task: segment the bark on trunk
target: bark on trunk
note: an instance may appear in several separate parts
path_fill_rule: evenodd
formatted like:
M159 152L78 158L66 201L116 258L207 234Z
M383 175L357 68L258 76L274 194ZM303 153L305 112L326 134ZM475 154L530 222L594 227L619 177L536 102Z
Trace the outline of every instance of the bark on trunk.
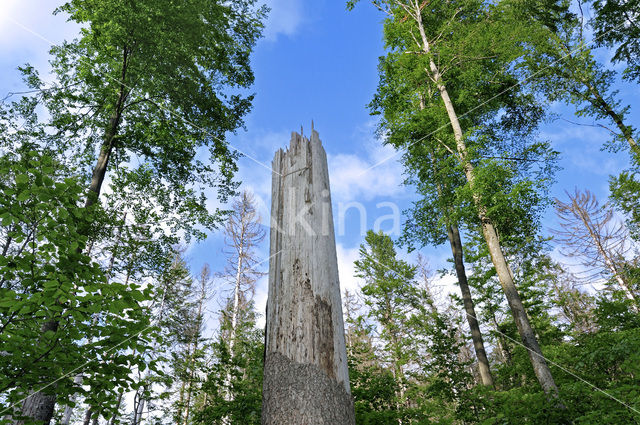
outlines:
M493 317L493 323L496 330L497 336L497 344L504 362L509 365L513 364L512 363L512 356L509 350L508 345L503 335L500 330L500 327L498 323L494 312Z
M464 306L471 333L473 343L478 363L478 368L483 385L493 387L494 383L485 349L482 335L476 314L475 309L467 279L463 258L462 244L458 228L453 224L448 225L448 236L452 251L456 273L462 296Z
M196 335L193 344L193 350L190 350L189 373L189 378L186 397L185 412L184 416L183 425L187 425L190 413L190 406L193 389L193 382L195 378L195 356L197 352L198 348L198 335ZM205 300L204 293L200 299L198 310L198 318L202 317L203 304Z
M490 254L504 293L510 307L516 325L524 346L527 350L536 376L541 386L546 394L555 398L558 398L558 390L549 368L543 355L530 323L519 294L511 275L507 262L501 249L495 229L490 222L483 222L483 232L489 248Z
M128 64L128 51L125 47L123 54L123 58L121 76L118 96L104 136L98 159L94 167L92 178L89 189L90 191L85 203L85 207L91 206L97 201L101 191L101 188L105 178L108 164L114 145L115 139L118 133L126 100L129 93L126 84L126 80Z
M344 330L326 157L317 133L313 129L310 140L293 132L289 151L277 151L273 162L272 219L270 242L269 288L266 333L262 425L314 425L355 424L354 411L348 376Z
M474 192L474 167L468 157L468 153L459 119L437 66L432 58L430 58L428 73L437 86L445 106L455 138L458 157L462 165L466 178L470 185L485 239L495 268L504 293L509 305L524 346L526 347L536 376L545 393L549 396L557 399L559 397L558 390L549 368L539 346L516 287L498 238L496 230L491 220L486 213L486 209L479 198ZM420 5L416 2L415 16L422 42L422 47L425 54L431 56L431 49L422 22ZM557 403L559 407L564 407L561 403Z
M101 191L101 188L105 178L109 160L113 150L114 144L121 118L122 110L126 96L127 95L123 87L119 95L115 110L112 115L104 138L96 164L95 164L89 189L90 191L85 203L85 207L89 207L97 201Z
M595 86L584 80L583 83L587 88L593 97L591 103L612 119L625 139L628 143L632 152L635 156L637 160L640 160L640 149L638 146L637 142L633 136L632 127L625 125L622 118L602 96Z
M28 417L32 420L37 421L41 421L45 425L49 424L53 415L54 411L56 396L53 394L45 394L41 392L35 392L28 397L24 402L22 408L22 415ZM25 423L24 421L15 421L14 424L21 425Z
M145 401L144 396L147 391L151 374L151 368L147 366L145 375L142 379L143 385L137 389L134 399L134 408L132 425L136 425L140 424L144 408ZM156 324L162 321L164 313L164 307L166 300L168 282L165 281L163 291L158 310L159 311ZM151 351L156 352L158 343L156 341Z
M23 403L22 408L22 416L29 418L35 421L42 421L42 425L48 425L52 418L55 409L56 397L55 393L36 391L27 397ZM59 323L56 321L52 321L48 322L45 322L41 328L43 334L49 331L57 332ZM20 425L24 424L24 420L14 421L14 425Z
M182 381L179 392L179 397L177 405L176 418L176 422L181 423L183 420L184 416L183 412L184 400L185 396L186 382Z
M241 247L238 253L238 257L236 267L236 273L234 291L234 301L231 320L231 327L229 339L229 355L232 360L234 356L233 352L235 344L237 323L239 311L239 307L241 284L243 261L243 249ZM225 377L224 384L224 399L227 401L231 401L231 394L230 390L231 380L231 371L228 371ZM241 234L240 241L244 240L243 236L244 226L241 230ZM223 423L227 423L229 418L225 416L223 419Z
M92 408L88 408L87 412L86 410L85 416L83 421L83 425L89 425L91 420L91 417L93 413L93 409Z
M143 413L145 400L143 396L144 390L144 386L143 389L136 394L137 402L137 404L135 404L134 416L133 418L132 425L139 425L141 421L142 413Z
M89 207L97 201L106 173L109 158L113 148L115 139L121 119L124 106L128 93L125 81L128 63L128 50L125 48L123 55L123 59L119 92L115 107L106 130L103 143L98 160L94 168L91 183L89 188L90 192L85 202L85 207ZM43 425L49 425L55 406L56 395L44 394L37 392L28 397L23 405L22 414L35 420L39 420L43 421ZM48 326L52 329L57 330L58 326L58 322L50 322L44 326ZM50 329L43 329L43 332Z
M13 227L9 229L7 233L7 238L3 247L1 256L4 257L5 257L8 251L12 241L12 238L9 233L12 231L13 231Z

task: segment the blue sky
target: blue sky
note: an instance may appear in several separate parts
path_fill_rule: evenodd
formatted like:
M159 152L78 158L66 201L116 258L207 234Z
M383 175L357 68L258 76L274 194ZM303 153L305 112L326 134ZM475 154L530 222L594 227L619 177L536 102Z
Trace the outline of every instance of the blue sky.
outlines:
M383 54L381 14L364 0L353 12L347 12L342 0L268 0L272 9L263 40L258 43L252 60L256 78L254 89L256 96L252 113L246 117L246 129L228 137L232 145L252 158L243 158L239 161L241 186L255 193L263 219L269 215L271 177L269 169L275 150L288 145L290 132L299 131L302 125L308 135L312 119L327 151L330 170L340 272L343 286L352 288L359 283L353 278L353 265L361 238L357 209L347 209L344 232L340 232L337 215L351 202L361 202L366 210L366 228L371 228L377 220L383 220L382 228L397 237L392 221L383 217L393 212L392 204L400 210L408 207L414 196L410 188L402 187L402 171L393 150L381 146L374 136L375 121L365 108L377 88L377 57ZM55 43L74 36L78 29L60 17L49 16L56 2L41 0L0 0L0 96L20 89L21 85L16 66L28 61L41 69L46 69L49 41ZM592 190L603 202L606 198L608 175L617 173L627 166L626 153L614 154L599 150L609 136L605 130L594 127L573 125L561 119L543 126L541 133L562 155L557 184L552 189L552 195L560 197L575 187ZM221 234L215 232L206 242L189 247L188 258L195 273L207 261L215 272L223 268ZM632 105L631 123L639 123L639 86L619 84L621 98ZM423 250L434 269L443 267L450 252L447 246ZM564 119L590 125L594 121L574 117L571 109L555 103L550 109ZM266 297L266 278L259 282L256 302L262 308ZM545 218L545 229L554 226L553 212L549 211ZM262 258L268 257L267 239L261 250ZM603 60L609 54L602 51Z

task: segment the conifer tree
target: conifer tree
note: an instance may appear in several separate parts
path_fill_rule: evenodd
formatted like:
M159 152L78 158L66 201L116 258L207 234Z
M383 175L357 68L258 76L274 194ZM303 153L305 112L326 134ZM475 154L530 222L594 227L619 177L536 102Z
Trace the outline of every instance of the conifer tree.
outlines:
M263 346L262 332L256 329L256 315L253 302L256 281L265 274L260 270L257 252L264 238L265 233L256 210L253 197L249 192L245 191L232 203L232 210L226 223L224 229L227 264L225 271L218 276L229 290L221 312L219 336L213 345L213 361L207 373L207 378L202 389L208 401L202 404L194 419L197 423L259 423L261 410L261 393L263 354L260 350Z
M638 310L639 295L626 266L627 261L625 257L630 253L631 249L628 243L627 231L623 224L613 222L614 214L608 205L600 205L594 195L588 191L581 192L577 190L572 194L567 193L568 202L556 200L556 212L559 219L561 228L555 230L556 240L561 246L565 255L577 257L587 269L585 278L589 280L605 277L609 277L613 279L631 302L632 308Z

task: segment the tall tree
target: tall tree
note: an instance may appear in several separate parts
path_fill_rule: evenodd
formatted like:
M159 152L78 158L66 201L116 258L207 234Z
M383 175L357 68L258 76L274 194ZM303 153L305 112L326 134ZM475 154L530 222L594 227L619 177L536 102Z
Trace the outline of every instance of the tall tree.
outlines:
M393 102L409 103L418 111L420 102L430 101L444 109L446 127L438 124L443 118L427 120L429 128L421 131L448 151L451 159L457 163L456 170L459 177L465 179L465 187L476 218L479 224L505 295L508 301L523 343L529 351L531 363L541 386L551 398L558 398L558 389L543 355L523 305L503 250L496 226L499 216L492 204L492 199L500 199L501 190L492 177L494 173L491 166L498 161L483 160L478 149L488 138L476 133L474 126L481 124L480 119L495 120L503 110L525 111L521 103L513 102L509 89L516 85L515 77L507 71L512 63L522 54L518 45L513 43L514 37L519 37L523 28L509 20L510 10L494 4L471 0L467 1L422 3L417 0L376 0L372 2L388 16L385 22L385 40L390 51L381 63L381 92L374 102L375 109L386 114L390 104L389 114L402 113L401 108L393 108ZM399 71L395 63L406 64L402 79L388 72ZM457 112L460 105L469 107L462 116ZM506 114L507 119L518 119L518 115ZM411 139L410 145L427 138ZM415 80L420 81L420 90L416 90ZM466 123L468 131L462 129ZM391 87L383 88L389 82Z
M363 279L366 284L361 288L365 304L368 308L367 314L379 327L378 333L384 347L385 359L398 385L398 392L396 396L397 409L400 413L406 406L406 367L410 360L409 337L410 332L406 322L406 318L413 308L411 300L415 295L415 267L398 258L391 238L381 232L377 233L370 230L367 234L364 242L359 249L360 257L355 263L356 276Z
M264 9L255 9L253 0L224 3L195 0L171 3L153 1L142 4L124 4L118 1L71 0L57 10L68 14L71 20L83 26L80 38L52 48L52 67L57 81L40 95L51 114L51 124L59 134L66 135L64 147L81 155L84 161L94 161L88 204L95 202L109 170L135 156L154 171L164 184L166 200L159 196L157 202L166 209L176 202L209 225L221 218L215 211L210 217L194 186L215 186L223 200L231 193L235 154L230 151L224 139L225 132L238 129L253 97L243 97L230 91L247 87L254 81L248 57L261 32ZM27 66L24 70L35 89L44 87L33 69ZM204 162L196 158L196 151L204 147L209 148L210 158ZM181 29L167 32L167 28Z
M256 327L256 313L252 302L241 294L235 332L235 343L232 353L229 348L229 335L231 330L230 313L233 308L233 298L228 297L220 319L220 332L211 345L211 361L202 370L206 377L200 389L201 397L193 409L192 423L199 424L257 425L261 423L262 391L264 359L264 331Z
M345 320L345 331L350 381L354 402L356 423L390 425L398 423L398 417L404 412L398 412L396 398L398 390L398 383L393 374L385 365L375 347L374 334L375 325L368 321L362 310L359 292L353 293L345 290L343 297Z
M109 224L93 219L92 214L103 215L97 205L90 211L79 206L83 191L81 179L67 175L69 170L60 166L52 152L40 151L37 146L25 144L18 152L0 156L0 189L3 193L0 209L2 220L3 254L0 258L0 339L3 353L0 357L0 397L3 401L2 415L12 415L16 424L31 419L49 422L56 402L68 404L76 392L86 393L74 378L78 370L83 370L88 385L98 381L104 384L93 396L108 410L111 402L107 394L119 381L128 387L126 380L130 369L142 363L130 350L144 351L149 348L144 338L149 335L146 311L139 305L151 295L135 284L117 279L108 280L104 270L85 253L91 226Z
M152 315L157 334L152 350L146 356L147 366L137 370L138 377L134 399L131 425L137 425L141 423L145 409L155 398L164 396L155 388L158 384L167 385L171 377L169 373L165 372L166 367L171 367L169 356L178 349L180 345L189 344L192 330L197 319L194 313L197 303L192 296L194 292L194 282L183 255L184 248L176 247L169 257L165 259L165 267L158 277L158 281L152 285L154 293L153 302L151 306ZM166 347L166 357L163 351L159 350L160 344Z
M201 406L195 417L197 423L211 421L218 423L259 423L260 415L261 391L255 385L262 382L262 370L257 364L251 365L256 359L256 354L263 345L260 339L261 333L255 329L256 314L254 310L253 301L256 280L265 274L258 268L260 263L256 252L265 237L265 231L255 207L253 195L245 190L234 202L224 229L227 266L219 276L230 289L230 294L226 299L221 313L219 337L213 345L214 363L208 373L207 381L203 387L209 401ZM260 375L259 382L255 375L258 370ZM244 377L248 381L244 384L240 383ZM258 364L263 364L263 358ZM253 396L248 393L254 391Z
M579 288L579 280L566 271L562 271L559 275L556 283L553 288L554 304L560 307L561 311L561 316L565 319L569 326L570 332L578 335L595 332L597 329L594 317L595 304L595 300L593 296Z
M233 177L236 154L230 151L224 139L225 132L237 129L242 123L242 116L249 110L251 99L232 92L250 86L254 78L249 65L249 55L261 31L265 8L256 9L254 0L227 3L203 1L125 3L120 1L70 0L58 9L83 27L80 38L51 48L53 73L56 79L52 87L45 88L36 71L29 66L23 68L27 82L34 88L51 115L50 130L44 139L84 165L94 163L85 203L88 208L97 202L108 171L136 156L147 169L153 170L156 184L153 198L156 208L173 213L172 230L184 229L187 236L205 234L194 227L198 223L212 229L222 218L222 211L209 212L205 205L204 187L211 186L218 188L218 196L224 201L234 188ZM204 162L196 158L199 148L209 148L210 158ZM138 174L133 170L130 175L134 181ZM167 31L167 28L180 28L180 31ZM56 328L60 325L52 322L50 327Z
M227 267L223 278L232 285L232 294L233 304L230 312L229 323L230 328L228 338L229 350L232 356L236 337L236 330L241 313L241 309L246 308L247 302L251 302L255 291L255 281L265 274L255 267L259 262L255 251L263 240L266 233L262 226L260 217L255 208L253 195L245 190L232 205L232 211L224 227L225 243L227 250ZM245 299L244 306L240 302Z
M205 341L203 334L205 323L205 319L206 303L210 300L213 295L211 292L211 274L208 264L205 264L202 269L198 278L198 286L195 291L194 307L187 322L186 337L187 349L183 360L184 364L184 375L181 385L180 394L181 402L176 416L178 424L187 425L189 422L193 404L197 390L198 372L203 366L204 355L203 344Z
M409 216L405 226L405 230L402 238L412 247L415 242L423 246L430 242L438 244L442 233L443 221L453 256L454 268L462 296L465 311L472 338L482 383L488 386L493 386L493 379L485 347L468 281L464 263L462 239L458 225L453 222L453 215L451 209L445 206L445 211L449 211L447 215L440 216L438 221L437 214L433 214L435 208L447 201L453 203L443 192L441 183L437 183L435 197L430 198L428 185L421 184L414 180L423 196L421 200L414 203L414 207L409 212Z

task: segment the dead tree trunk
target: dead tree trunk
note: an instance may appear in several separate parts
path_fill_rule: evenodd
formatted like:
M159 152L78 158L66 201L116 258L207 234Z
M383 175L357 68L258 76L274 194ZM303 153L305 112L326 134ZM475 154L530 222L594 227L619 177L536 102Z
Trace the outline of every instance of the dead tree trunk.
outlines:
M276 152L273 162L269 281L268 306L267 310L262 425L354 425L355 421L348 374L343 320L326 156L317 132L312 129L311 140L293 132L289 150Z

